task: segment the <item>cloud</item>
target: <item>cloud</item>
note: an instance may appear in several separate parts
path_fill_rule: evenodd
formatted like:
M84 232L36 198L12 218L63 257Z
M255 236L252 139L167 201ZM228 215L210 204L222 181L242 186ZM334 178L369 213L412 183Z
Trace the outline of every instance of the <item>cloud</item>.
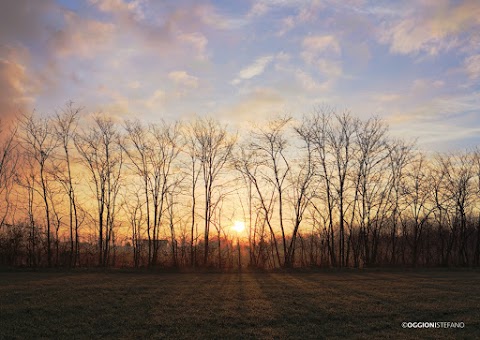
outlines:
M28 95L27 83L28 79L25 67L21 64L12 60L0 59L0 120L9 122L8 121L16 116L20 113L26 113L31 100Z
M220 20L221 16L211 7L200 4L190 5L182 3L176 6L166 6L163 2L137 0L128 2L124 0L88 0L100 11L111 15L111 23L115 25L119 38L129 37L133 45L141 45L142 52L152 51L179 56L177 55L194 56L200 60L207 60L206 47L209 41L202 32L206 25L212 25L215 19Z
M317 93L328 89L329 85L328 81L327 81L323 83L319 83L313 79L313 77L304 71L300 70L297 70L295 74L296 79L304 90Z
M338 41L334 36L330 35L319 35L315 36L308 36L303 39L302 45L303 49L302 56L304 60L308 63L314 63L317 57L321 55L328 55L333 57L337 57L341 54L341 50L340 45Z
M190 75L185 71L173 71L168 74L168 78L174 82L175 84L190 88L198 88L199 83L199 79L196 77Z
M56 14L57 10L53 0L36 1L24 0L4 0L1 2L0 21L0 44L10 44L14 42L32 42L42 38L47 32L46 26L44 20L48 14Z
M327 77L336 78L341 76L343 71L342 70L341 63L338 61L334 61L326 59L319 59L316 64L318 68L319 72L327 76Z
M89 3L97 7L100 11L113 14L120 17L123 21L135 21L144 18L144 12L142 6L143 1L136 0L136 1L125 2L122 0L89 0Z
M342 76L343 72L340 58L342 51L338 40L333 35L318 35L316 36L308 36L303 39L302 45L303 49L301 55L306 64L309 65L314 66L319 73L327 79L321 86L322 90L331 87L336 79Z
M274 9L281 8L304 8L306 1L302 0L258 0L254 2L247 15L247 18L260 17L266 14L270 11ZM319 2L318 0L310 1L310 6L316 6Z
M206 48L208 40L204 35L198 32L186 33L182 32L178 34L178 38L181 43L191 46L196 54L195 57L205 60L207 59L206 52Z
M39 77L38 72L34 72L30 66L33 59L46 70L53 70L44 62L43 54L48 54L44 46L40 46L40 57L33 55L29 48L30 46L48 40L49 26L45 24L47 16L54 16L60 13L53 0L38 1L20 0L5 0L1 2L0 21L0 119L5 121L11 119L19 113L25 113L33 108L31 106L34 101L34 94L41 90L38 83ZM50 81L51 75L43 75L44 85L47 86Z
M140 88L141 84L138 80L134 80L136 81L131 81L128 85L129 88L132 89L136 89Z
M393 102L397 101L403 97L399 94L395 93L378 93L380 94L375 94L372 99L375 101L383 103Z
M109 47L112 40L115 26L111 23L107 23L95 20L85 19L70 11L65 11L64 16L65 24L64 28L55 32L52 38L53 47L56 54L62 57L67 57L76 56L82 58L90 58L95 57L100 50L105 51L110 49Z
M478 125L477 114L480 108L480 94L478 91L466 94L457 94L430 96L423 98L415 98L413 94L402 96L409 101L399 101L398 114L392 117L392 121L410 123L414 126L418 122L428 122L433 123L438 122L442 122L448 119L455 120L461 114L474 114L475 120L468 125Z
M413 96L417 96L417 97L424 94L428 94L431 95L435 90L443 87L445 83L443 80L438 80L422 78L417 78L419 79L414 79L410 90L410 94L413 98Z
M282 27L278 33L277 34L277 35L282 36L286 33L291 30L296 26L295 17L293 16L288 16L282 20Z
M405 13L399 19L384 21L379 32L379 38L380 42L390 45L390 52L397 54L412 54L425 53L431 55L435 55L442 52L464 44L470 38L462 35L480 29L480 3L476 0L468 0L452 3L448 1L427 0L419 3L418 6L413 6L414 9L405 9Z
M284 110L286 102L284 97L273 89L269 88L256 88L238 100L238 102L229 108L222 109L218 114L220 115L227 114L229 118L243 122L247 119L255 119L255 118L268 116L279 113Z
M465 61L464 63L465 69L468 75L471 80L476 80L480 78L480 54L476 54L476 55L469 56Z
M238 84L243 80L251 79L263 73L268 65L273 61L274 57L270 55L271 56L266 56L258 58L251 64L244 68L240 70L237 77L231 83L235 85Z
M278 36L282 36L300 24L304 24L308 22L313 22L317 18L318 10L324 6L318 1L314 1L312 2L307 2L301 5L301 7L297 10L297 14L293 15L289 15L281 20L281 27L277 34Z
M145 106L150 109L152 109L162 105L165 104L166 98L166 94L163 90L159 89L157 89L145 102Z
M199 5L194 8L195 15L199 17L201 21L210 27L221 30L229 30L238 29L243 27L249 22L243 18L233 18L223 15L214 7L210 5Z

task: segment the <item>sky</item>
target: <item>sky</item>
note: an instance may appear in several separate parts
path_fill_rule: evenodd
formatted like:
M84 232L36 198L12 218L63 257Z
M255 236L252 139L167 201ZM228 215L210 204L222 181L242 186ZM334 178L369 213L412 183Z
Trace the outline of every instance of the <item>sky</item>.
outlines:
M49 115L70 100L90 112L102 112L124 119L138 118L149 123L163 119L188 119L196 115L209 115L241 128L245 122L257 121L280 114L290 114L298 118L326 105L342 111L346 109L362 119L378 115L388 123L392 136L415 140L426 150L447 151L480 146L480 0L417 0L413 1L349 0L238 0L234 1L102 0L2 0L0 15L0 118L8 118L19 112L35 111Z

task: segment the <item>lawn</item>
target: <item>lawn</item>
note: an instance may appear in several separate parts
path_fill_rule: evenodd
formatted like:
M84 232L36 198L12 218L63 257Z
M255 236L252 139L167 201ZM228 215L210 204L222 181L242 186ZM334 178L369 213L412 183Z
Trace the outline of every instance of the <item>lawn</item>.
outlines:
M0 338L7 338L170 338L302 338L480 338L480 272L472 270L411 270L407 271L350 271L263 273L248 272L223 274L217 273L85 272L0 272ZM402 329L402 322L433 321L464 322L463 329Z

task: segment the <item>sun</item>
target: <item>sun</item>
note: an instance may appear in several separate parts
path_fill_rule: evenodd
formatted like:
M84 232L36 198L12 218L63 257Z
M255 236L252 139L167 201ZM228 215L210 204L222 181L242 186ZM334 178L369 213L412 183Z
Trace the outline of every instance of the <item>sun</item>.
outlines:
M233 230L239 233L243 232L245 229L245 223L242 221L235 221L234 225L232 227Z

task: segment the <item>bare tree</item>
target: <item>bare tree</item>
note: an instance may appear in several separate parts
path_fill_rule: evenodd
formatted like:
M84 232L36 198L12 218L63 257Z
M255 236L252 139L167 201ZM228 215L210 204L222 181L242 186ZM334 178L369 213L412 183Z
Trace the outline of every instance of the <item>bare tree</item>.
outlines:
M330 256L330 261L331 265L335 266L337 262L336 260L335 245L334 220L335 196L333 183L335 166L333 157L330 151L329 142L329 137L331 128L331 120L334 112L331 108L317 109L308 120L308 124L311 130L308 136L311 140L317 159L318 157L319 170L317 176L317 180L323 187L323 192L317 191L311 201L312 206L316 212L321 218L321 223L324 227L324 233L327 239L328 252ZM327 212L325 217L324 209Z
M290 181L293 189L292 195L294 214L294 218L293 229L289 246L288 247L285 266L290 267L294 265L294 255L297 236L301 237L299 233L299 228L310 200L315 194L311 189L316 169L313 156L313 144L308 120L304 121L301 126L295 129L304 144L304 153L303 157L299 157L297 162L298 166L295 175L292 174ZM302 245L302 251L304 249ZM303 238L302 241L303 246Z
M417 264L424 228L435 208L433 201L433 197L431 189L431 181L432 173L424 154L418 153L411 163L402 189L405 194L403 197L404 201L403 203L406 207L405 212L401 215L401 219L403 227L403 233L412 250L412 263L415 267ZM404 263L405 261L405 251L403 251Z
M473 169L476 182L476 187L474 191L476 195L476 199L478 200L480 196L480 150L478 146L473 153ZM476 266L480 266L480 207L477 207L477 214L476 219L477 224L476 231L477 235L475 249L474 262Z
M444 186L445 193L447 197L447 204L452 210L453 218L450 219L451 229L452 236L447 249L447 259L450 255L456 238L458 242L458 258L461 265L469 265L469 257L467 253L467 240L468 236L467 229L467 214L474 192L472 185L474 175L473 164L474 159L472 155L467 153L446 156L438 158L441 162L443 172Z
M105 266L109 264L110 248L113 241L115 221L117 205L117 198L121 184L121 176L123 164L123 153L119 145L119 134L112 119L104 116L96 116L94 119L94 126L87 132L77 133L74 139L76 147L82 159L90 174L90 178L93 185L92 190L96 198L97 212L96 217L98 225L98 265Z
M402 210L400 203L401 198L403 194L402 189L402 184L404 180L405 170L410 161L412 153L412 145L406 143L402 141L397 141L389 144L389 162L391 178L392 195L390 197L392 209L391 216L391 229L390 236L391 250L390 263L394 265L397 260L397 252L398 224L399 216Z
M138 121L134 122L126 122L125 126L127 133L125 141L122 146L135 170L142 180L146 212L147 233L149 242L149 250L148 261L150 265L155 265L158 259L160 226L163 218L166 205L167 195L171 187L179 184L171 179L175 165L174 163L182 147L183 142L181 139L181 128L180 124L167 124L163 122L161 125L150 125L148 129L144 128Z
M339 257L338 261L340 266L345 266L346 262L345 239L345 233L346 211L349 206L346 201L348 189L348 176L353 165L353 154L356 135L359 123L358 119L351 116L350 112L337 113L332 108L319 108L312 116L309 123L312 142L318 160L320 171L320 178L324 184L325 198L328 215L327 221L328 225L328 236L329 240L328 244L332 265L337 264L334 237L334 231L335 207L338 212L338 243ZM319 212L322 208L313 203Z
M204 259L203 264L207 266L209 254L209 237L214 207L214 191L220 175L225 166L230 159L235 142L235 138L230 136L227 131L226 127L222 126L216 121L210 118L198 118L194 123L192 127L192 132L197 146L198 156L203 177L204 193L204 253Z
M19 159L19 156L17 148L18 144L16 140L17 134L17 127L13 126L9 131L5 131L5 127L2 125L2 121L0 119L0 196L5 204L0 214L0 231L5 224L6 220L9 215L12 204L10 197L15 181L16 172Z
M267 225L270 233L270 240L273 245L272 249L273 267L275 267L275 260L279 266L283 265L280 255L277 239L272 221L273 215L273 209L275 202L275 194L276 190L270 190L268 193L264 180L264 176L260 169L264 163L263 157L259 157L259 151L254 148L251 145L247 147L243 146L240 148L241 152L240 156L236 160L236 169L241 172L245 179L254 189L256 197L258 201L256 220L254 225L261 224L259 258L263 253L262 248L266 245L263 237L264 233L263 231L265 224ZM248 194L252 200L253 194L253 190L249 190ZM258 223L259 219L263 222Z
M278 221L282 237L283 261L279 264L283 266L288 263L288 257L286 233L284 224L285 220L284 213L284 199L287 183L287 177L290 172L290 165L286 155L286 151L288 144L288 139L286 135L286 131L287 125L292 121L291 117L286 116L270 120L265 128L259 127L252 132L252 139L250 148L256 151L260 158L259 162L262 166L259 171L263 182L262 186L272 185L275 189L278 206ZM273 203L273 199L269 202Z
M22 143L24 149L39 168L39 179L41 188L39 192L44 205L45 214L47 246L47 261L49 268L52 264L51 247L51 203L49 199L48 191L49 179L47 175L47 162L50 157L58 145L58 142L53 133L50 119L38 117L33 115L23 117L22 125L23 129L23 134L21 135Z
M340 266L345 266L346 262L345 251L345 222L346 208L347 180L347 176L352 165L352 152L355 135L359 122L359 120L351 116L349 112L334 115L334 124L331 129L327 132L327 139L335 160L336 175L335 179L332 183L335 189L338 202L338 206L339 238L338 242L339 246L339 260Z
M60 142L64 155L63 161L65 166L65 170L60 169L56 169L56 176L64 188L67 193L68 197L69 220L68 221L70 236L70 266L77 266L79 259L79 218L77 201L72 171L72 163L71 148L76 131L81 108L75 107L71 101L61 112L56 114L55 127L55 131Z
M355 213L355 208L358 212L358 217L360 229L359 239L362 243L365 264L375 263L376 259L380 234L379 228L383 225L388 214L388 203L390 198L392 185L392 176L387 176L389 168L387 162L389 155L389 150L386 138L387 127L379 118L374 118L358 124L356 134L357 152L357 173L355 177L355 194L353 202L354 207L352 213L352 217Z
M124 193L125 195L122 207L128 217L128 221L131 229L132 252L133 260L133 265L136 269L141 265L142 241L142 237L143 233L142 226L145 222L144 211L144 207L145 203L141 194L142 189L132 185L132 190Z
M415 265L478 265L480 261L480 159L479 150L431 156L416 151L413 144L390 139L385 123L376 117L361 121L347 112L339 112L329 108L320 108L297 125L288 116L272 119L246 133L238 151L234 150L236 139L219 122L209 118L200 118L187 125L173 122L143 125L138 121L126 122L122 131L111 119L104 116L82 117L80 110L70 103L50 118L33 115L23 117L18 129L0 130L0 260L16 265L114 265L121 253L115 244L121 240L132 242L133 267L157 265L167 255L169 265L178 266L203 264L232 269L244 249L249 265L268 268L312 265L345 266L408 264ZM248 228L248 247L235 242L225 225L237 218L240 209ZM168 239L169 249L163 248L162 238ZM122 229L122 223L129 224L127 236ZM89 223L81 226L86 217Z
M197 255L197 248L196 244L198 236L198 225L196 221L197 193L197 185L201 172L201 168L199 164L200 154L194 131L195 129L195 124L186 126L184 130L185 140L184 151L188 158L186 162L186 177L190 178L190 195L191 199L190 226L190 266L194 267L197 262L196 253Z

